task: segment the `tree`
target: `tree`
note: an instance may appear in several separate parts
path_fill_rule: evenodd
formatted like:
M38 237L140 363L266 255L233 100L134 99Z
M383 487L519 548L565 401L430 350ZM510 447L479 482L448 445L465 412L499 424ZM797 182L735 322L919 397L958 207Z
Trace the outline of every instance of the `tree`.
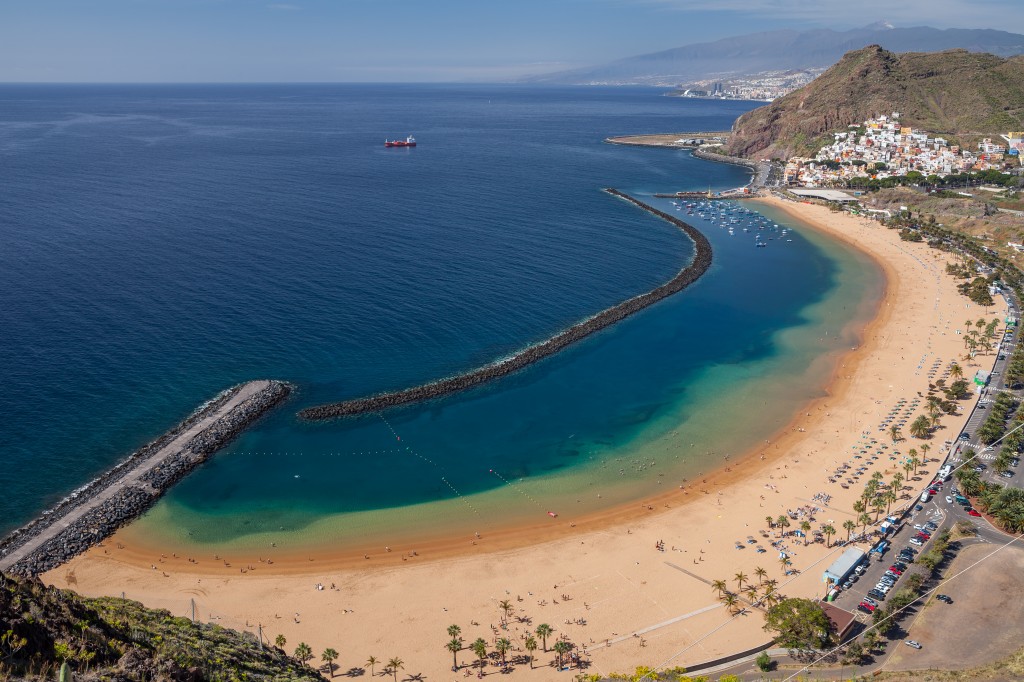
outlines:
M453 654L453 671L458 670L457 658L457 654L462 648L463 642L462 638L454 637L446 644L445 648Z
M871 517L866 512L860 515L858 520L862 527L862 533L866 531L866 526L872 522Z
M954 381L962 379L964 375L962 367L958 364L954 363L950 368L949 372L950 378L954 380Z
M763 583L767 577L768 573L763 567L757 566L754 571L755 576L759 579L759 583Z
M447 631L448 635L452 638L456 638L460 637L461 633L461 627L456 624L448 626Z
M803 541L803 545L806 546L808 542L808 535L811 529L811 525L809 521L805 520L801 522L800 527L804 535Z
M294 652L294 658L304 665L305 663L313 658L312 649L305 642L300 642Z
M773 661L767 651L762 651L755 660L757 667L763 672L769 672L773 666Z
M397 682L397 672L402 669L404 669L404 663L399 657L393 657L389 660L387 665L392 674L394 678L394 682Z
M371 668L371 677L375 675L375 666L378 661L375 656L370 655L365 663Z
M843 522L843 527L848 533L847 541L849 541L853 531L856 527L856 523L852 520L847 520Z
M486 642L481 638L476 639L471 646L474 653L478 658L481 669L485 666L487 657Z
M844 665L859 665L863 659L864 653L864 647L860 642L855 640L847 645L843 652L843 657L842 661Z
M836 530L831 524L827 524L822 527L822 531L825 536L826 540L826 546L830 548L830 538L836 534Z
M776 525L783 529L782 535L785 537L786 533L785 529L791 525L788 516L784 515L781 515L777 518Z
M537 648L537 642L535 638L531 635L525 639L524 645L529 654L530 662L530 668L533 669L534 657L534 652Z
M711 585L712 589L716 590L719 597L725 592L727 588L727 584L725 580L720 579L712 581Z
M746 594L748 601L752 604L756 604L758 596L759 591L757 586L753 585L748 585L743 592Z
M335 668L334 663L339 657L338 652L332 648L326 648L322 654L322 661L327 664L332 678L334 677L334 670Z
M558 665L558 669L561 670L562 666L562 657L571 650L572 647L570 643L564 640L559 640L554 645L554 649L557 655Z
M730 612L733 613L736 607L739 602L738 598L732 593L725 593L720 599Z
M923 439L930 435L930 420L924 415L920 415L911 423L910 430L911 435L916 438Z
M768 527L769 530L773 528L775 523L775 520L773 516L769 515L765 516Z
M543 623L537 627L536 632L537 637L538 636L542 638L543 652L547 652L546 638L554 632L550 625Z
M901 427L897 424L893 424L889 429L889 434L893 442L896 443L902 440Z
M749 578L746 574L741 571L734 574L734 579L737 583L738 589L742 591L743 583Z
M765 614L764 630L777 633L777 641L780 646L801 649L818 649L827 645L832 639L833 625L819 604L813 600L798 598L788 598L770 608Z
M511 642L506 638L499 638L495 644L496 650L500 655L503 668L506 664L506 656L507 652L511 647Z
M920 446L922 457L922 462L928 462L928 454L931 446L927 443L925 443Z
M499 602L499 608L503 613L504 618L507 619L514 608L508 599L506 599Z
M286 637L282 634L278 634L275 639L275 644L278 648L283 650L287 643Z

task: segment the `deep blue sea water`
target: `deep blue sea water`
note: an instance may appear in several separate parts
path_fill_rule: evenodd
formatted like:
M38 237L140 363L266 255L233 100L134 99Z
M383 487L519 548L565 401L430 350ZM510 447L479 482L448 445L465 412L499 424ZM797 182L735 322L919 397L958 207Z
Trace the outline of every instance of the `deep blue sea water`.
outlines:
M863 258L815 234L760 250L708 223L716 265L696 286L548 361L478 391L386 414L323 424L300 424L293 415L301 407L419 383L489 362L668 279L686 262L692 247L677 229L599 191L608 185L645 197L656 191L736 187L748 181L745 169L695 160L687 152L611 146L601 141L610 134L726 129L751 103L673 99L647 88L545 88L506 86L207 85L201 86L0 86L0 409L0 531L19 525L233 383L254 378L286 379L300 387L296 397L173 490L147 522L193 541L223 542L273 530L300 531L325 518L351 519L352 531L388 522L388 511L438 503L441 515L530 514L614 474L654 486L638 444L654 442L723 396L740 404L746 387L807 371L808 359L842 347L842 333L873 281ZM771 430L781 415L817 390L813 386L780 399L721 436L719 447L739 447L745 434ZM421 143L416 149L384 149L383 140L413 133ZM783 341L786 331L801 328L817 343ZM707 445L706 419L690 424ZM349 532L342 519L325 534Z

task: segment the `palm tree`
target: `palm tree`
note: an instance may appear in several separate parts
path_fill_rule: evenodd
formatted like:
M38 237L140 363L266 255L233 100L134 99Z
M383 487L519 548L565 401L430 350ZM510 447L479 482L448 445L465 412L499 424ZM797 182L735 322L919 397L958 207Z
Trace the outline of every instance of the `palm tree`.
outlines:
M862 533L866 531L866 526L872 522L870 516L866 513L862 513L858 520L862 527Z
M332 648L326 648L322 654L322 661L327 664L332 678L334 677L334 661L339 658L338 652Z
M785 529L791 525L788 516L784 515L780 515L777 520L777 525L783 529L783 536L787 535Z
M896 501L897 501L898 497L894 489L890 489L884 496L887 508L886 510L887 516L891 510L891 504Z
M502 611L506 620L512 611L513 611L513 607L509 600L506 599L499 602L499 607Z
M394 682L397 682L397 672L402 669L404 669L404 663L399 657L393 657L388 661L387 665L392 674L394 678Z
M882 510L886 505L885 500L881 497L877 497L872 500L871 505L874 509L876 513L875 520L876 522L881 514Z
M486 643L482 638L478 638L471 646L473 651L479 660L480 667L483 668L486 664L487 653L486 648Z
M929 415L929 424L931 429L937 429L941 422L941 413L936 412Z
M278 648L283 650L286 645L287 641L283 634L278 634L275 639L275 644Z
M536 631L536 635L542 637L543 651L547 653L546 641L546 637L552 634L553 630L550 625L543 623L537 627Z
M896 443L902 440L901 427L897 424L893 424L889 429L889 434L893 442Z
M526 649L529 653L530 663L530 668L533 669L534 656L533 652L537 649L537 644L536 639L532 636L527 636L525 640L524 645Z
M853 503L853 508L854 512L858 514L864 513L866 510L866 504L864 499L859 499Z
M308 661L313 658L312 649L305 642L300 642L294 652L294 658L304 665Z
M447 632L450 638L458 638L461 634L461 627L456 624L448 626Z
M759 591L757 586L753 585L749 585L744 591L746 595L748 600L751 604L755 604L757 601Z
M560 640L555 643L554 648L558 656L558 669L561 670L562 666L562 656L570 651L572 647L568 641Z
M768 574L767 570L762 567L757 566L754 571L755 576L759 578L759 583L763 583L766 578Z
M902 490L902 484L905 480L903 474L896 472L893 477L892 484L892 489L897 492Z
M496 650L501 657L503 668L506 664L506 653L511 647L511 642L506 638L499 638L495 644Z
M781 564L783 568L785 574L788 575L789 571L789 567L792 565L792 561L787 557L783 557L781 560Z
M371 669L371 677L375 675L375 666L378 661L375 656L371 656L367 659L366 663Z
M765 516L768 527L769 530L773 528L775 520L773 516L769 515Z
M718 579L711 582L711 588L717 591L719 597L725 592L727 588L727 584L725 580Z
M800 523L801 530L804 534L803 545L806 546L808 541L808 534L811 529L811 525L809 521L805 520Z
M853 531L856 527L856 523L852 520L847 519L843 524L843 528L848 531L848 536L847 541L849 541Z
M453 671L458 670L457 658L457 654L462 648L463 642L462 638L454 637L446 644L446 649L453 654Z
M907 477L909 477L913 466L909 461L905 461L903 465L903 468L905 472Z
M949 373L951 379L956 380L962 379L964 375L962 369L960 365L955 362L950 368Z
M736 596L730 593L726 593L720 600L727 608L731 612L733 612L739 600Z
M922 461L927 463L928 459L927 455L930 449L930 444L925 443L920 446L922 457Z
M928 418L924 415L920 415L911 423L910 430L911 435L916 438L923 439L929 435L929 427L930 423Z
M836 534L836 530L831 524L827 524L822 527L822 531L825 536L826 540L826 544L827 548L830 547L830 537Z
M749 578L746 574L741 571L734 574L734 579L738 585L738 589L742 589L744 582Z

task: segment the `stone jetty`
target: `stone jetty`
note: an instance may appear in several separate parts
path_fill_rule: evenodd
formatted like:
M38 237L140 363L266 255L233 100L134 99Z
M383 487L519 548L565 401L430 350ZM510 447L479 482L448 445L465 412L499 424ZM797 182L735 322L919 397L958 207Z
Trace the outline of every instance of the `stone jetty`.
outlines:
M73 493L37 519L0 540L0 570L31 576L53 569L100 542L150 508L164 492L289 395L292 387L284 382L261 380L239 385L225 391L201 407L171 430L138 450L104 474Z
M695 243L694 259L666 283L648 292L629 299L568 328L545 341L530 346L509 357L469 372L399 391L307 408L299 412L299 417L308 420L319 420L363 414L436 398L478 386L513 373L555 353L689 286L708 270L712 261L712 248L706 237L695 228L681 220L617 190L611 188L603 190L611 195L625 200L681 229Z

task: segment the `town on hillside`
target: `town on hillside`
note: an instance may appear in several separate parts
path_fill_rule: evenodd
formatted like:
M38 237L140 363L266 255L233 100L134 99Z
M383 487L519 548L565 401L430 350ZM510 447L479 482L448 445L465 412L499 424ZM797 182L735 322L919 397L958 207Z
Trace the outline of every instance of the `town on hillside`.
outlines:
M925 181L930 175L939 177L990 170L1002 170L1010 166L1019 166L1024 158L1024 132L1009 132L1001 136L1002 141L985 138L979 143L976 150L966 149L930 132L903 125L898 112L867 119L861 125L852 124L847 131L834 133L834 141L820 150L814 158L794 157L787 162L784 173L784 184L808 187L824 187L847 186L856 178L878 179L904 177L914 183Z

